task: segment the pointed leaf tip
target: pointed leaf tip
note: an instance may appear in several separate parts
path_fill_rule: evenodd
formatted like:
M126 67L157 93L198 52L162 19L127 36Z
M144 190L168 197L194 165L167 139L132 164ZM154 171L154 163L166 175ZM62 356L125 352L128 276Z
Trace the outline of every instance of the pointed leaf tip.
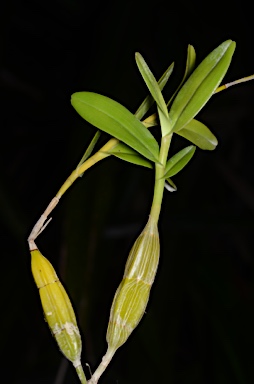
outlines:
M136 53L135 57L138 68L150 92L156 102L156 103L161 110L165 116L168 116L168 112L166 104L163 97L159 86L154 76L151 71L146 62L140 53Z
M118 158L124 160L128 162L136 165L140 165L149 168L153 168L152 163L143 157L137 152L123 143L119 142L115 147L108 151L109 154L113 155Z
M154 103L155 102L154 99L150 93L145 99L136 112L135 115L140 121ZM163 74L158 82L158 85L161 91L162 91L167 82L173 71L174 65L174 63L172 63ZM145 126L147 127L146 123Z
M177 153L171 158L168 161L166 165L164 178L167 179L177 174L178 173L186 166L193 156L196 149L196 147L192 145L181 150Z
M231 40L227 40L220 45L209 54L194 71L180 90L177 95L172 105L169 115L173 125L173 131L176 132L184 127L198 113L211 97L225 75L230 64L235 48L235 43Z
M192 119L190 122L185 125L183 129L177 131L177 134L185 138L201 149L204 150L214 150L216 147L218 143L217 139L214 135L209 129L209 128L199 121L198 120Z

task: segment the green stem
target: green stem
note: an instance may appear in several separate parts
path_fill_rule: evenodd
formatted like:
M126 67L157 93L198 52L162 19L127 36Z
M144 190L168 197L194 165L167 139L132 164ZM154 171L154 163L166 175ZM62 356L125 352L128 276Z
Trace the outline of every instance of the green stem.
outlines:
M75 368L81 383L83 384L87 384L87 382L83 369L84 368L80 365L79 365Z
M160 163L156 163L155 168L155 180L154 193L153 200L150 213L150 217L153 218L154 221L158 222L159 217L161 209L161 207L163 196L165 180L163 177L165 172L165 168L167 160L168 153L171 141L172 135L173 134L168 134L170 135L163 136L161 140L161 144L160 153L159 157Z

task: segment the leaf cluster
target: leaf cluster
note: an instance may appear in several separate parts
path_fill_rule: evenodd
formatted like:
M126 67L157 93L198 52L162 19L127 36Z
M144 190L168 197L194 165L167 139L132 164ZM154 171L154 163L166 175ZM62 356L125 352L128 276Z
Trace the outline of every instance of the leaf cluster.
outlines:
M130 163L152 168L154 163L160 163L159 157L160 147L155 138L148 128L158 125L158 116L160 122L162 138L174 134L178 135L188 140L192 145L186 147L168 159L165 168L164 178L174 187L174 183L169 178L175 175L186 166L194 154L196 146L204 150L212 150L216 148L218 141L209 128L195 118L198 113L204 106L215 92L226 73L230 64L235 48L235 42L228 40L221 44L215 49L195 68L196 56L193 46L188 46L185 72L182 80L178 87L167 103L163 97L162 91L173 73L174 63L169 66L158 82L140 53L136 53L135 57L138 68L148 88L150 93L140 106L135 114L131 112L121 104L105 96L91 92L77 92L72 95L71 100L72 105L79 114L83 118L100 130L105 132L117 139L111 147L107 149L107 154L112 155ZM154 103L156 103L158 112L143 119ZM89 156L99 136L98 132L91 145ZM87 158L86 154L84 158L79 165Z

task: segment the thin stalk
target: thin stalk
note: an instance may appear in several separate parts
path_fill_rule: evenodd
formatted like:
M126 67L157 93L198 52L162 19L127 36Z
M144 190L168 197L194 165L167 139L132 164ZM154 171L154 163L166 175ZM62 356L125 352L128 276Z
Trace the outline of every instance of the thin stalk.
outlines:
M168 153L173 133L170 134L162 137L161 141L161 145L159 157L160 163L156 163L155 168L155 179L154 192L152 204L150 213L150 217L154 219L157 223L159 218L163 196L165 181L164 176Z
M99 379L103 373L106 369L112 359L113 355L115 354L115 350L113 350L110 348L109 347L105 355L103 356L102 361L99 365L96 370L93 374L90 380L88 380L88 384L97 384Z
M249 81L254 79L254 75L251 75L234 81L232 82L230 82L217 88L214 92L215 93L217 93L226 89L237 84Z
M83 369L82 365L77 365L79 366L75 367L77 373L81 383L83 384L87 384L87 382Z
M60 199L67 189L72 185L74 181L88 169L96 163L101 160L111 155L107 152L120 142L119 141L119 140L112 138L97 152L74 170L62 186L56 195L57 198Z
M53 210L56 206L62 196L78 177L82 175L85 171L99 161L111 155L106 152L108 151L118 144L119 140L112 138L97 152L74 170L64 183L57 193L55 197L52 199L44 212L34 226L28 238L29 248L31 250L37 249L35 242L35 240L38 236L46 227L50 220L46 221L48 217Z

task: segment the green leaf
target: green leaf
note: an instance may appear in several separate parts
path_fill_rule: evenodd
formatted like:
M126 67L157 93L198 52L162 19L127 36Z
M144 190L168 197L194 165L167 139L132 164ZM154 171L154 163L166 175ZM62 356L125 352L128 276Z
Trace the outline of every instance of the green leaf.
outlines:
M217 139L209 129L202 123L194 119L189 122L189 123L185 125L185 127L177 132L177 134L185 138L197 146L201 149L206 150L214 150L216 147L218 143Z
M136 62L140 72L151 94L156 102L158 106L164 114L166 116L168 116L168 112L167 107L165 102L158 84L155 78L144 59L141 54L137 52L135 55Z
M136 61L141 74L151 94L156 102L158 108L158 112L160 120L161 126L162 136L164 136L168 134L171 130L171 126L170 121L168 115L167 105L166 104L163 97L158 84L156 80L145 61L142 56L138 53L136 53Z
M168 177L165 181L165 187L168 191L173 192L177 190L177 188L174 182Z
M185 71L183 78L181 82L167 104L167 108L169 106L180 88L184 82L190 75L194 69L195 65L196 56L194 48L192 45L188 45L187 54L186 68ZM143 121L141 122L148 128L149 128L158 124L157 118L157 114L155 112L154 114L148 117ZM160 85L161 78L158 83L159 86L162 91L163 87L162 89ZM172 66L172 63L171 65L168 69Z
M133 164L144 166L148 168L153 168L152 163L143 157L138 153L134 150L123 143L118 143L114 148L107 152L108 153L120 159L124 160Z
M183 79L184 82L191 74L194 70L196 61L196 55L194 47L192 45L188 45L187 52L187 57L185 73Z
M167 165L166 163L164 178L166 179L175 175L183 169L187 164L190 160L194 154L196 147L194 146L188 146L180 151L167 161Z
M235 43L231 40L227 40L210 53L195 70L180 90L173 103L169 115L173 127L173 131L176 132L184 127L200 110L210 98L224 77L230 64L235 48Z
M195 67L196 58L196 54L193 46L192 45L188 45L187 52L187 56L185 72L183 78L181 82L174 93L171 97L167 104L167 106L169 106L174 98L178 91L181 87L185 80L190 76L193 71Z
M88 159L92 152L100 136L101 132L98 130L95 134L86 151L80 161L77 167L78 168ZM81 173L79 177L81 177L83 176L83 172L82 175Z
M77 92L72 95L71 100L71 104L80 115L86 120L101 130L108 133L114 137L125 143L145 157L153 161L158 161L159 149L158 143L153 136L135 116L123 106L117 102L105 96L90 92Z
M140 121L154 103L155 102L153 97L150 95L148 95L138 109L135 114L136 118L137 117ZM174 63L172 63L167 69L162 76L158 82L158 83L160 90L163 90L167 82L173 71L174 65Z

